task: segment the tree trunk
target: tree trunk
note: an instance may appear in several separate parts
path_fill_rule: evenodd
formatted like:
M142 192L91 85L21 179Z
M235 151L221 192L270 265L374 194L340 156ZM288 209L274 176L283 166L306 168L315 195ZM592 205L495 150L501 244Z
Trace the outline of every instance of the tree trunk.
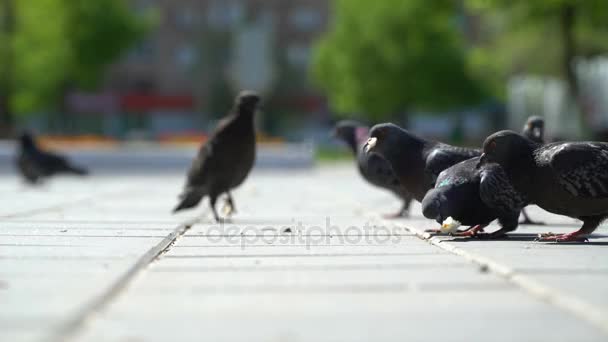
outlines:
M13 77L12 73L13 69L13 37L15 29L15 17L13 0L0 0L0 92L0 137L6 138L11 136L13 132L14 120L14 115L11 102L13 91Z
M577 10L576 5L570 4L564 4L561 9L560 22L563 48L562 57L562 67L566 79L568 90L568 94L574 105L578 110L580 114L580 120L584 133L590 128L590 119L584 99L584 94L581 94L579 82L576 75L575 60L577 54L577 50L575 32Z

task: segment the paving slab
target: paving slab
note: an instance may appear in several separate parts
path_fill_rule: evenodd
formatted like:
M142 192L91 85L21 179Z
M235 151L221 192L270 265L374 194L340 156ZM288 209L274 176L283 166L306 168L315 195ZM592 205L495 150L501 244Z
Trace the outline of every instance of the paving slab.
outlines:
M19 181L9 175L0 177L0 187L20 199L0 210L3 226L0 236L0 341L242 341L401 341L405 340L454 341L490 340L495 341L606 341L608 331L601 326L608 301L602 290L608 287L608 257L606 227L602 227L589 244L564 245L533 242L534 236L542 231L573 231L578 222L531 208L531 217L547 222L547 226L522 226L511 238L497 241L468 240L429 236L422 231L437 224L421 217L419 205L413 206L409 219L386 220L380 215L398 210L399 202L390 195L369 186L360 179L352 165L301 170L257 170L245 184L234 193L238 212L232 221L219 226L211 221L206 202L199 209L176 215L169 214L183 181L183 174L174 170L152 174L99 175L86 179L57 179L40 190L23 189Z

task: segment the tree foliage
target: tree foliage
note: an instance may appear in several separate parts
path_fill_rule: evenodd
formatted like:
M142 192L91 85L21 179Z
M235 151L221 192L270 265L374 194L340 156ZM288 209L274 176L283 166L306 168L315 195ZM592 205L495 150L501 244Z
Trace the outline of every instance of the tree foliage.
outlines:
M149 21L145 18L134 15L123 0L38 0L34 1L2 0L14 2L15 32L5 39L11 44L3 44L2 49L12 49L12 100L12 111L19 114L56 107L62 98L65 85L69 84L79 87L88 88L96 86L105 67L116 59L125 49L136 41L147 29ZM0 60L0 64L8 62Z
M575 96L578 91L574 71L575 58L594 55L608 51L608 1L599 0L467 0L467 4L471 10L480 14L482 18L483 36L481 43L472 50L470 59L472 70L494 88L496 94L504 93L504 86L509 75L517 73L529 73L559 77L568 83Z
M317 43L312 69L312 75L316 82L327 94L333 109L339 112L359 113L376 120L388 118L397 113L413 109L440 109L456 105L471 104L478 100L481 92L476 83L467 73L462 38L457 26L457 13L456 2L449 0L428 1L424 0L404 1L400 0L382 1L350 0L335 0L333 28Z

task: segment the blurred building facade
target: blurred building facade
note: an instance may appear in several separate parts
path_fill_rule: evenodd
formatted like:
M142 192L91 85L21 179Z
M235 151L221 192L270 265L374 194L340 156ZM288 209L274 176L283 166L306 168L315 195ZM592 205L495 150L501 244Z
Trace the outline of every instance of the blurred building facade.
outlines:
M96 93L75 92L67 98L68 106L72 112L84 114L94 112L103 116L103 130L105 134L119 135L127 131L158 135L205 129L226 110L231 103L233 94L243 87L260 91L276 113L284 111L294 115L323 115L325 99L313 89L307 77L313 42L325 31L330 20L330 0L128 0L133 11L144 16L152 11L157 19L156 24L147 37L107 70L103 89ZM267 117L267 122L273 122L273 117Z

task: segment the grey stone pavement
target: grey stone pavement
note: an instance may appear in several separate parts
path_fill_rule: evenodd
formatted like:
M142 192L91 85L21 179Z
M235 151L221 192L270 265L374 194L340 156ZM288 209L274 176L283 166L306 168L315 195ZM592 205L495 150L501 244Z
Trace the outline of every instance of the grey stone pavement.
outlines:
M531 208L532 217L546 222L547 226L523 226L508 239L493 242L429 236L422 231L437 224L423 219L416 204L409 219L383 220L380 214L398 210L399 204L394 198L365 184L350 164L286 170L262 169L255 171L245 184L234 193L238 211L232 222L221 225L211 222L206 203L199 209L173 216L170 212L183 181L183 171L172 170L138 176L134 173L98 173L88 179L57 178L39 189L26 188L11 172L0 175L0 190L4 196L0 210L0 341L468 341L608 341L608 238L605 226L599 229L589 244L534 243L535 234L547 231L566 232L577 228L578 222Z

